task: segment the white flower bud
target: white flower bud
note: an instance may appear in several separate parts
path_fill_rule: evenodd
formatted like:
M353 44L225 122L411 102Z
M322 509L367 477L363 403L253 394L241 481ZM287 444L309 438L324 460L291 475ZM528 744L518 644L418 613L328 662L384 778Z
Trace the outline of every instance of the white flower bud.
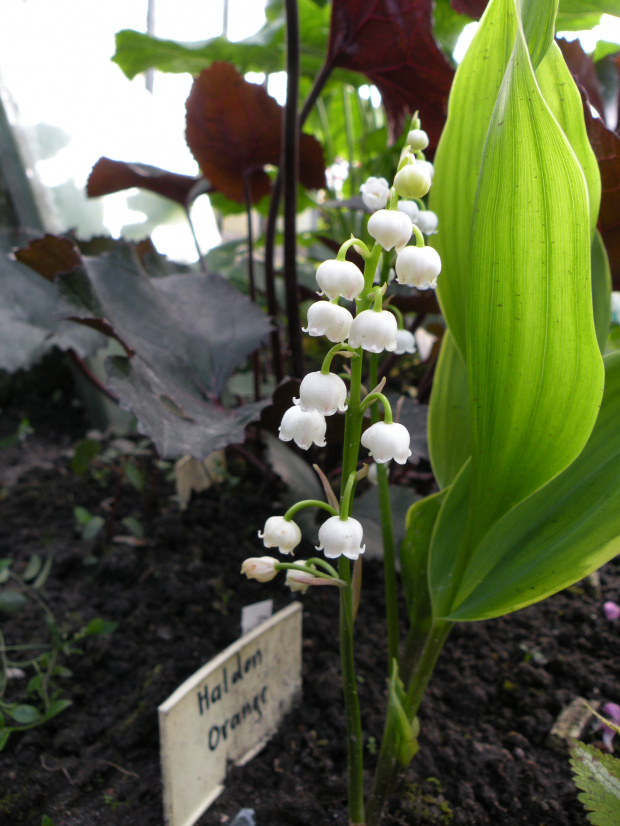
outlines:
M403 198L411 198L422 197L427 194L431 186L431 178L427 168L418 162L414 162L406 165L401 170L396 173L394 180L394 186L399 196Z
M350 517L343 521L338 515L327 519L321 526L319 530L319 545L315 550L323 551L326 557L332 559L337 558L343 555L352 560L357 559L365 550L365 545L361 545L363 537L362 525L356 520Z
M361 444L369 450L370 454L377 463L384 463L393 459L400 464L405 464L412 451L409 449L410 439L409 433L403 425L396 423L377 422L364 431L361 437Z
M317 411L305 412L298 406L294 406L285 411L279 430L279 438L284 441L294 441L302 449L307 450L313 443L320 447L325 446L326 421L324 416Z
M414 335L409 330L399 329L397 333L397 345L394 354L401 355L407 353L415 353L416 349Z
M395 264L398 283L416 287L420 289L426 289L430 286L434 286L437 277L441 271L441 259L436 250L428 246L421 247L415 246L408 246L401 250L398 255Z
M399 200L397 206L398 210L408 215L414 224L416 220L420 211L418 204L414 201L406 200Z
M250 579L255 579L261 582L267 582L273 580L277 573L275 566L277 560L270 557L262 557L260 558L250 558L245 560L242 565L241 573L246 575Z
M436 214L429 210L421 210L414 222L423 234L428 236L437 233L438 223L438 218Z
M298 592L305 593L310 585L318 583L322 583L325 581L308 573L292 569L287 569L286 572L285 584L290 588L292 592ZM308 565L308 562L299 559L296 564L303 565Z
M307 412L316 410L324 416L334 415L337 411L344 412L346 408L347 389L345 383L340 377L333 373L324 374L318 371L307 374L301 382L299 399L293 399L294 404L298 404L302 410Z
M307 319L308 327L301 330L312 336L318 336L325 335L332 343L340 343L347 338L353 317L347 309L326 301L318 301L311 305L308 310Z
M409 130L405 143L409 145L413 152L426 149L429 144L429 139L427 134L424 130L418 129Z
M331 300L340 296L346 299L352 300L360 294L364 287L364 277L362 272L354 263L335 259L324 261L317 269L316 278L318 285L326 296Z
M412 234L412 228L411 221L406 214L395 210L387 210L383 209L376 212L368 219L368 232L387 252L394 247L398 250L406 245Z
M373 211L384 208L388 201L390 189L388 181L384 178L369 177L364 184L359 188L362 195L362 199L366 207Z
M432 181L435 171L432 162L425 160L416 160L417 163L427 169L429 175Z
M395 316L387 310L377 311L370 309L361 312L354 318L350 328L349 339L350 346L357 348L361 347L369 352L378 353L384 350L393 352L397 345L397 322Z
M293 549L301 542L301 531L298 525L292 520L287 520L282 516L273 516L268 518L265 524L263 534L259 530L258 535L263 541L266 548L278 547L282 554L287 554L292 553Z

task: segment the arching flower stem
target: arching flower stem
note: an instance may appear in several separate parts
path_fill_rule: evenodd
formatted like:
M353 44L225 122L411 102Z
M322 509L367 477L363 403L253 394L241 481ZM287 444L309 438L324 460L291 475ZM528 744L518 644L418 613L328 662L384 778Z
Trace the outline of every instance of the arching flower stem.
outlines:
M331 367L331 363L335 355L336 355L344 351L351 354L347 357L354 358L360 357L358 351L348 345L343 343L344 344L337 344L330 348L323 361L320 372L324 375L329 374Z
M346 521L350 515L350 508L352 495L357 478L357 472L355 471L350 473L345 486L344 491L341 497L340 510L340 519Z
M416 240L416 247L424 247L425 245L424 238L422 233L415 223L412 226L414 235Z
M315 578L325 580L332 584L336 585L341 588L347 588L347 583L338 578L337 572L332 568L332 574L322 572L315 569L308 565L303 565L295 563L283 563L277 562L274 567L279 571L282 570L294 570L310 574ZM318 560L308 560L308 562L315 562Z
M307 500L301 500L290 507L285 513L283 518L288 521L292 520L293 516L301 509L309 507L319 507L329 512L333 516L338 515L338 511L327 503L320 500L309 499Z
M381 401L384 408L384 422L387 424L393 424L393 416L391 406L386 396L379 392L371 392L364 400L361 405L362 414L376 401Z
M364 258L365 262L371 254L366 244L362 240L352 236L352 237L342 244L335 259L341 261L346 260L346 253L351 246L356 246L360 248L360 254Z

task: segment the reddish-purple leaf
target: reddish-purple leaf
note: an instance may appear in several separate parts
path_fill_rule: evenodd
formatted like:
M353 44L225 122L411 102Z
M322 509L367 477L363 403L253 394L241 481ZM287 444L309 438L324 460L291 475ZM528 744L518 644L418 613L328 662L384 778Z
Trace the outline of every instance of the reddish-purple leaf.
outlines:
M599 214L598 227L601 232L609 258L614 290L620 290L620 135L606 127L602 119L593 117L586 103L584 109L585 118L589 139L598 161L602 184L601 208Z
M102 156L93 167L88 180L86 190L89 197L98 197L136 187L148 190L186 206L191 192L201 178L172 173L158 168L137 163L129 163L113 160ZM206 189L200 191L210 191Z
M482 16L487 4L487 0L450 0L450 4L454 10L461 14L465 14L474 19L478 19Z
M391 138L395 139L401 132L407 117L419 110L423 126L431 139L431 145L436 145L445 121L448 96L454 71L432 38L432 0L333 0L327 65L355 71L363 74L380 90L388 119Z
M253 204L270 192L271 184L264 166L278 166L281 158L283 109L262 86L247 82L230 63L215 62L195 79L186 104L187 116L186 140L203 173L219 191L229 198L241 203L245 202L244 181L248 182ZM302 135L300 141L300 162L299 177L302 184L308 188L322 188L325 184L323 155L321 146L312 136Z
M82 260L78 249L74 242L65 237L59 237L48 234L42 238L32 240L26 247L14 250L13 255L19 261L32 269L48 280L53 282L57 275L70 273L81 265Z

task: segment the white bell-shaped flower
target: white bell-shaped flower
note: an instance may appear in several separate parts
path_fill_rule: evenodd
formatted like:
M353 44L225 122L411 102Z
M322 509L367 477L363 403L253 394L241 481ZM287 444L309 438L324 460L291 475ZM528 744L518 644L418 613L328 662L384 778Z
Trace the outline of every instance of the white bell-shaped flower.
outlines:
M341 296L346 299L351 300L357 297L362 291L364 287L364 276L360 269L353 262L335 259L325 261L317 268L316 279L318 284L322 291L330 300Z
M320 447L325 446L326 421L324 416L316 410L308 412L304 411L298 406L294 406L285 411L279 430L279 438L284 441L294 441L302 449L307 450L313 443Z
M343 521L338 515L327 519L321 526L319 530L319 544L316 549L323 552L327 558L334 559L343 555L352 560L357 559L365 550L365 545L362 545L363 533L362 525L356 520L350 517Z
M293 549L300 543L302 537L300 528L294 521L285 519L283 516L272 516L267 519L262 534L259 530L258 535L263 541L266 548L277 547L282 554L287 554L292 553Z
M415 246L407 246L399 252L396 259L395 266L398 283L423 289L433 286L441 270L441 259L436 250L428 246L421 247Z
M377 311L371 309L360 312L353 320L349 334L349 343L351 347L356 348L362 347L363 349L373 353L379 353L385 350L393 352L396 348L398 327L396 318L392 313L386 310Z
M438 216L433 211L427 210L421 210L414 222L423 234L428 236L437 233L438 229Z
M312 336L318 336L325 335L332 343L340 343L347 338L353 317L347 309L327 301L317 301L308 308L307 321L308 326L302 330Z
M364 431L361 437L361 444L369 450L370 454L377 463L384 463L393 459L400 464L405 464L411 454L409 433L403 425L396 423L377 422Z
M360 188L363 202L367 208L373 211L384 208L388 201L390 189L388 181L384 178L369 177Z
M409 330L399 329L397 332L397 345L394 351L395 354L400 355L407 353L412 354L416 352L415 337Z
M245 560L242 565L241 573L246 575L250 579L255 579L261 582L267 582L273 580L277 573L274 565L279 561L270 557L262 557L260 558L250 558Z
M346 408L347 389L345 383L340 377L333 373L324 374L318 371L307 374L302 381L300 387L300 398L293 398L294 404L298 404L303 411L311 411L316 410L324 416L334 415L337 411L344 412Z
M398 210L408 215L414 224L416 220L420 211L418 204L414 201L408 200L399 200L397 206Z
M426 166L418 162L414 162L406 165L401 170L396 173L394 180L394 186L399 196L403 198L420 198L427 194L430 189L432 181L430 175Z
M426 149L429 144L429 139L427 133L421 129L414 129L409 131L405 142L411 147L413 152Z
M389 210L381 209L373 214L368 220L368 233L387 251L396 248L397 250L405 246L411 237L413 231L411 221L406 214L397 210Z

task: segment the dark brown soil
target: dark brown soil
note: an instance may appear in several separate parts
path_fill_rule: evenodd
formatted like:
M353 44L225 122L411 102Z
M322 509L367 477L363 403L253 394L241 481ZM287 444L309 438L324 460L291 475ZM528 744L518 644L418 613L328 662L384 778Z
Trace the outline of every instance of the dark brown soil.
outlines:
M239 636L241 606L272 596L277 610L292 599L280 580L262 586L238 575L243 558L261 554L256 532L276 507L277 489L253 468L233 459L230 470L238 478L199 495L183 513L172 498L173 487L149 457L138 459L148 479L144 494L108 475L107 485L72 472L68 451L87 429L67 389L51 398L23 398L6 409L0 437L8 435L27 414L35 431L23 444L0 451L0 470L14 470L1 498L0 558L11 557L20 571L34 552L55 559L44 593L63 631L76 630L96 616L119 623L114 635L86 639L82 654L66 660L74 675L60 681L73 705L46 725L12 736L0 757L0 824L38 826L47 814L56 826L158 826L162 820L156 707L186 678ZM577 586L535 607L498 621L458 626L448 640L421 711L420 751L392 803L385 824L472 824L556 826L587 822L571 779L567 757L546 746L548 732L563 707L577 696L619 703L620 627L604 619L600 600ZM344 730L339 679L336 590L315 588L304 595L304 699L266 748L245 767L232 769L223 794L199 822L200 826L230 823L241 807L255 809L257 826L317 826L347 823ZM379 564L365 564L362 604L357 622L357 664L369 769L381 734L384 694L383 584ZM78 504L105 518L118 489L120 493L112 531L114 538L128 534L121 520L130 515L140 519L146 530L146 543L139 547L99 539L86 543L76 530L72 509ZM0 617L6 644L40 632L28 612ZM616 561L600 573L604 599L620 599L620 570Z

